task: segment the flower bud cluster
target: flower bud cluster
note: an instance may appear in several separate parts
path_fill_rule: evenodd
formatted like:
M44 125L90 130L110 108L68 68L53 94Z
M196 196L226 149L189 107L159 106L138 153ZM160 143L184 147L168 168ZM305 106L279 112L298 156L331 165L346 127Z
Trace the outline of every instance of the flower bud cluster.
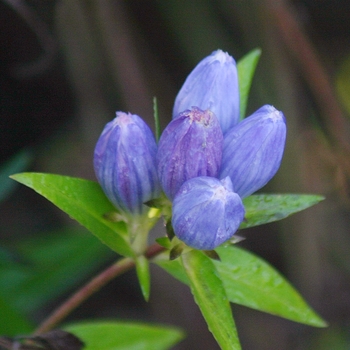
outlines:
M172 202L173 217L172 222L174 231L178 238L193 248L211 250L231 238L243 221L245 212L242 200L262 187L275 175L281 163L286 137L286 125L283 113L268 105L263 106L250 116L239 123L239 94L236 63L228 54L218 50L201 61L188 77L176 98L173 113L173 119L164 130L157 146L153 134L139 116L118 112L115 120L107 124L96 146L94 160L94 165L97 178L106 194L118 209L136 215L143 213L143 203L158 197L162 190Z

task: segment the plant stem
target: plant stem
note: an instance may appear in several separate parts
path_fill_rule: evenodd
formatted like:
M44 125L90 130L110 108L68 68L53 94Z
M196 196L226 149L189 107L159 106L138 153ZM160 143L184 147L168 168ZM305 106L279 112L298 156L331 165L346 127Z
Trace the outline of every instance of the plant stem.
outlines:
M38 335L49 331L55 327L74 310L92 295L106 285L109 281L133 268L136 264L132 258L123 258L110 266L93 278L65 301L48 316L35 331L33 335ZM164 251L166 249L157 244L150 245L145 253L146 258L150 259Z

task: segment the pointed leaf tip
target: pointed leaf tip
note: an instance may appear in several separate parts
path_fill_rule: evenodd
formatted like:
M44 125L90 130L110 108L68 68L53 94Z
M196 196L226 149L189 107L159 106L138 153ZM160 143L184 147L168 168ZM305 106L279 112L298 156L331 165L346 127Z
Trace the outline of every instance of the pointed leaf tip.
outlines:
M105 214L116 210L103 192L99 184L96 182L83 179L53 174L39 173L19 173L11 176L11 178L32 189L47 199L78 222L85 227L110 248L121 255L128 256L134 256L128 241L126 226L124 222L114 222L104 219Z
M296 194L257 194L244 198L243 202L246 210L245 219L240 226L240 229L257 226L260 225L281 220L291 215L306 209L317 204L326 198L320 195Z

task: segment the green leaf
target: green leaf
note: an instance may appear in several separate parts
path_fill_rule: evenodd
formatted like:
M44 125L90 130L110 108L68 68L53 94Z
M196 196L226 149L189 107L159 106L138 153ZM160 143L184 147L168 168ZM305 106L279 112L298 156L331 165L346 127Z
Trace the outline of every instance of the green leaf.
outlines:
M234 246L220 247L216 249L222 261L214 261L216 268L225 288L227 296L231 302L242 305L301 323L319 327L325 327L326 323L310 308L300 295L290 284L285 278L270 265L262 259L249 252ZM160 255L154 260L155 263L183 283L189 285L190 282L186 274L183 270L179 259L171 261L169 261L168 252Z
M29 333L33 330L34 326L21 314L16 310L6 301L0 298L0 311L1 309L0 318L0 335L2 334L8 336L14 336L20 334Z
M170 260L170 258L169 251L165 251L153 259L152 262L156 264L167 272L174 277L183 283L189 285L189 280L185 271L181 263L181 259Z
M239 85L240 99L240 119L243 119L245 116L249 93L252 81L257 64L261 55L261 51L262 50L258 49L253 50L238 61L237 65Z
M149 299L150 291L150 279L149 262L147 258L143 255L140 255L135 257L136 270L138 278L142 293L146 301L150 300Z
M193 250L181 256L183 265L190 282L191 290L195 300L201 311L208 325L209 329L213 334L221 349L228 350L241 349L239 340L232 314L230 305L228 300L221 280L218 276L215 266L209 257L202 252L197 250Z
M280 220L314 205L325 199L324 197L319 195L289 194L260 194L256 195L252 195L244 199L243 202L246 212L245 217L245 221L241 224L240 229L251 227Z
M233 246L221 247L216 249L221 259L221 262L215 261L215 265L224 284L227 295L231 302L276 315L298 322L318 327L325 327L326 323L309 307L300 295L289 283L285 278L270 265L262 259L249 252Z
M180 330L174 327L164 327L138 323L112 321L106 322L101 321L97 322L83 322L71 325L65 327L65 330L72 333L82 340L85 344L84 350L164 350L168 349L180 341L184 338L184 333Z
M37 173L22 173L10 176L15 180L31 188L46 198L77 221L84 226L110 248L121 255L132 257L133 253L128 242L126 227L123 222L115 222L109 221L104 218L104 214L111 212L116 210L106 197L98 183L82 179L51 174Z
M29 164L32 158L31 152L25 149L18 153L14 156L1 167L0 172L0 202L4 200L12 191L15 188L16 184L8 178L10 175L17 172L24 171Z

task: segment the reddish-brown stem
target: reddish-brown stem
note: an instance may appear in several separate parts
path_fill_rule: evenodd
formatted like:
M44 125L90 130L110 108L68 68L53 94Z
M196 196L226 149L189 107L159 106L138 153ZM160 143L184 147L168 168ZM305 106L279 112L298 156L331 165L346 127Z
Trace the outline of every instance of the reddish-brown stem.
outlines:
M98 275L93 278L64 302L46 318L36 330L34 334L38 335L49 331L55 327L74 310L92 295L113 279L129 270L135 266L135 261L131 258L124 258L113 264L107 268ZM165 249L157 244L155 244L147 248L145 255L148 259L150 259L164 251Z

